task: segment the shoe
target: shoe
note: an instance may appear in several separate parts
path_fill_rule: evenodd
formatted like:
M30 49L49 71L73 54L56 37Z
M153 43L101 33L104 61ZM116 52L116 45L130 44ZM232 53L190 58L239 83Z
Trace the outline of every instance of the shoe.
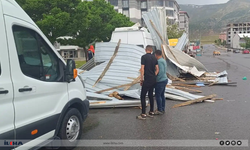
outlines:
M147 115L147 117L153 118L155 114L154 112L149 112Z
M163 112L159 111L155 111L155 113L153 114L158 115L163 115Z
M140 120L146 120L146 115L142 115L142 114L136 117L136 118Z

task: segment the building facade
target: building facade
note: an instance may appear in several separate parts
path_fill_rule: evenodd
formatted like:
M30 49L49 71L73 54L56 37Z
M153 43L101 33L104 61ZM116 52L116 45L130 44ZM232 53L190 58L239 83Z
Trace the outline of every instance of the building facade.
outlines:
M244 38L246 37L250 37L250 36L249 32L248 34L237 34L233 36L232 44L232 48L239 49L243 49L243 47L241 47L241 44L245 44L246 42Z
M227 41L227 32L221 32L219 35L219 39L222 41Z
M250 22L246 22L244 23L236 23L228 24L227 27L227 45L231 47L233 47L233 39L235 35L240 34L249 34L250 32Z
M123 14L130 18L131 21L136 23L138 22L144 25L142 17L142 14L152 9L153 8L165 8L166 12L166 16L171 24L178 23L179 23L179 13L180 7L176 1L177 0L105 0L107 1L114 6L114 9L118 12Z
M188 34L186 35L189 35L189 17L188 13L184 11L180 11L179 14L180 14L179 21L179 29L184 31Z

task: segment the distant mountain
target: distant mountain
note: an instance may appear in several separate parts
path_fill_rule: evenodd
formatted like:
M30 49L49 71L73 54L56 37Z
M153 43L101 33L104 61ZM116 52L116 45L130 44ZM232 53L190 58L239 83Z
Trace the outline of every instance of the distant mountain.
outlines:
M201 36L217 34L221 32L225 28L228 23L243 22L250 22L250 0L230 0L230 1L224 4L206 5L202 6L194 5L180 5L182 11L187 11L190 17L190 37L193 38L199 38L199 37L201 33Z

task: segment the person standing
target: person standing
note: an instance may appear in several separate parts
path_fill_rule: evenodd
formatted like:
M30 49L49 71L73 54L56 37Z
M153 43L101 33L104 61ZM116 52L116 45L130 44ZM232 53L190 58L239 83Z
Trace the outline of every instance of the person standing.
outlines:
M162 58L162 52L159 50L158 49L155 53L155 56L157 59L158 60L159 72L156 78L155 94L157 105L157 112L156 110L155 115L161 115L165 113L165 100L166 102L165 95L165 89L168 82L167 71L167 67L166 60Z
M88 50L88 60L92 59L95 53L94 46L92 45L90 45L90 48Z
M156 81L156 75L158 74L159 70L158 64L157 60L154 55L150 54L154 51L153 50L152 46L147 46L145 52L146 50L146 54L141 57L141 87L142 85L141 94L141 98L142 114L138 116L137 115L137 119L141 119L142 120L146 119L147 116L149 117L153 117L154 113L154 105L153 92ZM146 113L146 99L145 101L146 95L148 92L148 95L150 103L150 112L147 114Z

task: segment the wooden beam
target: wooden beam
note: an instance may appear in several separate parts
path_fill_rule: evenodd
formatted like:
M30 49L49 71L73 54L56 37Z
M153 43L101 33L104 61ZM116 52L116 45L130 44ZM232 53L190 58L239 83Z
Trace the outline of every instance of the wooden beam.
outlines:
M81 74L85 72L87 70L84 70L82 71L78 73Z
M105 101L101 101L97 102L90 102L90 104L105 104L107 102Z
M209 83L209 87L216 84L217 83L219 82L217 81L214 82L210 84Z
M127 77L128 79L135 80L136 78L131 77Z
M130 87L131 89L131 86L137 83L140 82L141 77L140 76L140 75L131 83L132 85L130 85L126 87L125 87L124 91L127 91Z
M168 73L167 74L168 78L174 81L177 81L186 82L186 81L177 77L175 77L171 75Z
M185 106L193 104L193 103L202 102L208 99L211 99L217 96L218 95L215 94L211 95L200 98L186 102L179 104L173 106L173 108L176 108Z
M100 76L99 77L93 86L94 88L98 82L100 82L108 70L116 56L118 52L119 47L121 42L121 39L119 39L119 41L116 47L113 55L109 61L107 65Z
M164 59L166 60L167 58L164 50L163 45L161 45L162 53Z
M152 21L151 19L150 22L152 26L158 35L161 39L164 44L165 45L166 45L168 49L173 56L175 58L176 62L180 64L175 56L172 51L168 46L166 42L163 38L159 31L158 31L156 27ZM164 47L163 48L164 50Z
M114 87L103 90L95 92L96 93L100 94L101 93L112 90L124 87L129 86L131 86L135 84L139 83L141 82L136 82L138 83L132 83L121 85Z
M217 100L225 100L222 98L213 98L212 100L216 101Z

